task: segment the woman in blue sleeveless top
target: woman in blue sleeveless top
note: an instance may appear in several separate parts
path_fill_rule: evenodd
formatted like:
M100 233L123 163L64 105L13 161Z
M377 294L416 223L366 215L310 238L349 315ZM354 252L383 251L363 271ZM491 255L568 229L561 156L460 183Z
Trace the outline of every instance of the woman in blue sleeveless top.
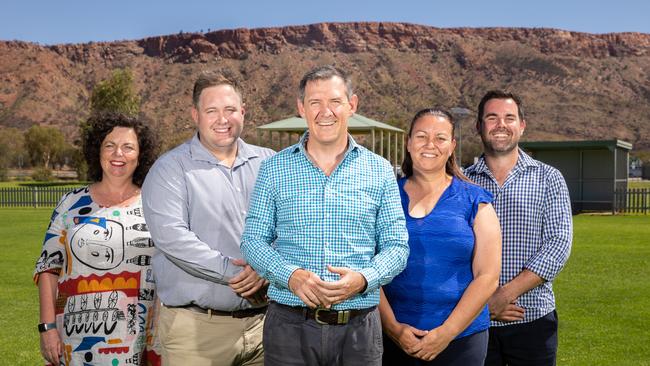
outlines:
M489 315L486 302L498 286L501 252L501 234L498 220L492 205L492 194L468 181L456 164L454 150L455 146L453 117L447 111L435 108L419 111L412 120L408 136L407 153L401 169L406 176L398 181L409 235L410 253L406 269L389 284L383 287L380 310L384 333L384 365L483 365L487 349Z

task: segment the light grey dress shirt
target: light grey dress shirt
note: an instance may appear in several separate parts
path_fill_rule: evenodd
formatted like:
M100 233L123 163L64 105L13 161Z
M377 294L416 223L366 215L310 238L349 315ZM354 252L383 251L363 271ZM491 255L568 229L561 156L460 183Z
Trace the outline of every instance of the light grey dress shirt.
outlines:
M267 157L274 154L273 150L247 144L239 138L237 156L231 168L224 165L202 145L197 133L192 139L161 156L151 168L142 187L143 207L146 221L158 251L153 258L153 267L159 299L167 306L179 306L193 304L207 308L228 311L250 308L250 303L233 292L227 282L243 268L230 263L233 259L242 258L240 243L250 198L261 162Z

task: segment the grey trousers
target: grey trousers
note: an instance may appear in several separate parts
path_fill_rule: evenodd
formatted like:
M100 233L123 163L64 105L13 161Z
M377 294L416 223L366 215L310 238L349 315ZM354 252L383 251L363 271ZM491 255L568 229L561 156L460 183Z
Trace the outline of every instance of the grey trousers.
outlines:
M378 309L369 312L350 319L349 323L344 325L322 325L311 319L307 320L301 315L275 303L271 303L267 311L263 330L264 362L265 366L318 365L324 366L337 365L361 365L366 366L375 365L380 366L383 350L381 323Z

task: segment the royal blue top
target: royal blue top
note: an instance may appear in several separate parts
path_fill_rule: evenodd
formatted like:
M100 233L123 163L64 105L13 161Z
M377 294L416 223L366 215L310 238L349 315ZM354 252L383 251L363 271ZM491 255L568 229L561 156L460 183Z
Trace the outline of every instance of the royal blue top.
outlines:
M399 179L398 183L409 236L410 254L408 258L406 269L383 288L397 320L423 330L431 330L443 324L455 307L473 278L472 265L475 238L473 230L474 221L480 203L491 203L493 199L492 194L479 186L460 180L454 177L450 185L442 194L432 211L423 218L414 218L409 215L409 198L404 189L406 178ZM489 328L489 313L486 305L478 316L457 338L467 336Z

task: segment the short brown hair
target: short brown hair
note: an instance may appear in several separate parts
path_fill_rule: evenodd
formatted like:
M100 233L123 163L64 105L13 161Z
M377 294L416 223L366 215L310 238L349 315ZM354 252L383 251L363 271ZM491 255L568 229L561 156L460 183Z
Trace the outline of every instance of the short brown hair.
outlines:
M232 87L239 97L241 102L243 103L242 93L239 87L236 82L228 78L221 73L216 71L208 70L200 73L199 77L194 83L192 99L194 107L198 107L200 96L203 90L210 87L222 85L228 85Z
M524 109L523 104L521 98L514 93L509 91L496 89L497 90L491 90L486 93L481 100L478 107L477 120L477 126L482 127L483 123L483 119L482 121L485 106L488 101L494 99L512 99L516 104L518 108L518 116L520 120L524 120Z
M352 79L344 71L332 65L323 65L312 69L305 74L301 80L299 86L298 95L299 101L304 101L305 91L307 83L316 80L328 80L334 77L338 77L342 79L345 85L347 98L350 100L353 94Z

